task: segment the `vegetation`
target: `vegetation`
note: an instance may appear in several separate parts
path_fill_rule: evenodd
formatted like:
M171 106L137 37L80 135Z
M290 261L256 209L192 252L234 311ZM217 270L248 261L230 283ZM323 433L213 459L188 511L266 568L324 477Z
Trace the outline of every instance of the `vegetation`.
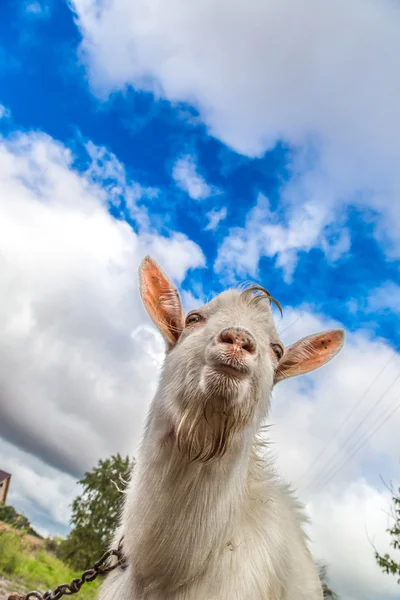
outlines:
M57 553L62 560L75 569L83 570L95 562L106 550L117 525L119 514L122 506L123 494L133 463L128 457L123 458L118 454L105 460L100 460L97 467L86 473L78 483L83 487L82 493L73 501L71 523L73 529L67 538L59 545Z
M35 589L42 591L51 590L61 584L70 582L93 564L105 551L117 524L123 498L123 491L134 463L127 457L123 459L119 454L102 461L78 482L82 487L82 493L73 501L71 522L72 530L67 539L57 538L43 539L32 527L28 519L10 506L0 506L0 520L4 523L0 529L0 574L11 581L15 592L22 593ZM101 580L84 585L79 595L80 600L93 600Z
M27 517L19 513L11 506L0 505L0 521L1 521L17 529L26 531L29 534L41 539L41 536L32 528L30 523Z
M39 548L34 549L27 540L23 530L9 529L0 531L0 574L11 580L15 588L8 592L17 591L26 592L36 589L42 592L53 589L62 583L70 583L72 579L80 574L72 570L53 555L43 549L43 544L39 544ZM79 595L80 600L94 600L100 582L96 581L83 586Z
M105 460L100 460L97 467L86 473L78 483L82 486L82 493L73 501L71 522L73 529L67 538L43 538L33 530L28 519L9 506L0 508L0 520L12 526L0 531L0 574L10 579L15 587L12 591L23 593L35 589L42 591L52 590L62 583L68 583L92 565L106 549L117 524L123 498L123 493L134 462L117 454ZM83 586L79 594L80 600L94 600L101 580ZM325 598L338 600L338 596L331 590L327 582L327 571L325 565L320 565L320 575ZM397 529L392 528L397 536L396 549L399 543L399 517L400 503L398 498L394 498L397 517Z
M395 551L400 551L400 487L396 493L391 487L392 497L392 507L393 525L387 531L391 537L391 545ZM375 550L375 556L378 564L386 574L398 575L398 582L400 585L400 561L396 560L387 553L382 556Z

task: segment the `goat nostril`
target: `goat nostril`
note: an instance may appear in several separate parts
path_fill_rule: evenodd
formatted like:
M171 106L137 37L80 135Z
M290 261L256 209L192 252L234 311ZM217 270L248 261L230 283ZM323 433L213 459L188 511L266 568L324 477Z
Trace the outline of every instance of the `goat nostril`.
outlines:
M218 337L218 342L226 344L235 345L239 347L245 351L251 354L255 353L255 343L250 334L243 330L238 328L233 328L224 330L220 333Z
M236 342L236 335L230 330L225 330L220 333L218 342L219 341L222 343L231 344L235 344Z

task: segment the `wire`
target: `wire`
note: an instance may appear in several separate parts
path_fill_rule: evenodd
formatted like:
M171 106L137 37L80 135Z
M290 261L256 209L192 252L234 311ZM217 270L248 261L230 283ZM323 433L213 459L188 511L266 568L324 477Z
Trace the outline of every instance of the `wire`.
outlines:
M358 402L352 407L350 411L328 441L321 451L316 457L311 464L306 470L301 477L303 481L308 474L319 461L324 454L331 443L337 435L342 429L356 409L361 403L386 369L390 363L393 359L396 353L394 352L389 359L378 373L374 379L369 385L361 396Z
M372 431L368 437L356 448L354 452L347 457L340 466L329 475L327 480L324 481L322 487L318 491L319 494L326 486L336 475L365 445L382 427L388 420L400 407L400 401L389 413L383 421L376 427ZM310 499L311 495L307 498L307 502ZM361 441L362 437L357 442Z
M346 446L348 442L352 440L355 434L360 428L366 420L379 405L388 393L393 387L400 377L400 373L399 372L395 378L386 390L372 406L361 421L359 422L357 426L349 435L339 449L325 464L310 481L305 488L305 490L310 489L318 480L321 475L323 475L329 465L335 462L336 459Z

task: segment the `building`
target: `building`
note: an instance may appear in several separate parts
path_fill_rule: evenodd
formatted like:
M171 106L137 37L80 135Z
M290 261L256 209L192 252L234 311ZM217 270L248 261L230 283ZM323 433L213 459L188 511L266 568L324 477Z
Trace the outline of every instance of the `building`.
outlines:
M11 477L11 474L8 473L4 471L0 470L0 505L6 503L7 496Z

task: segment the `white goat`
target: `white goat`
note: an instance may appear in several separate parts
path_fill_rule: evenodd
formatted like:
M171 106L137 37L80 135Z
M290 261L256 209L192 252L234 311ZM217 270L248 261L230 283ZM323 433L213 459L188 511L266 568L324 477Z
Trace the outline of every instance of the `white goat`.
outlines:
M155 262L147 256L140 267L141 295L148 312L166 340L167 352L159 387L151 405L137 461L127 493L120 526L115 535L114 546L124 534L124 550L128 563L127 570L117 569L108 575L100 591L99 600L322 600L322 590L317 569L312 559L302 527L304 519L301 508L287 487L279 482L272 467L261 454L257 435L268 412L272 388L278 381L313 370L330 360L343 346L343 330L333 330L308 337L285 349L279 339L272 316L270 294L262 288L225 291L206 305L184 317L178 293Z

